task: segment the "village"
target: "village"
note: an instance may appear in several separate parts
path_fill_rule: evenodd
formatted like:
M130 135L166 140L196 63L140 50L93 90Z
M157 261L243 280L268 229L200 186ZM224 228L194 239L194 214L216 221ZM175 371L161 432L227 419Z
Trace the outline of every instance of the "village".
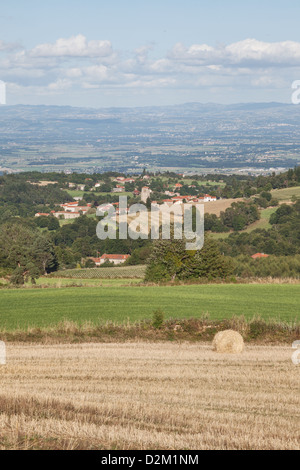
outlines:
M185 195L180 194L184 184L177 183L165 190L160 195L160 200L153 200L152 196L155 192L150 188L153 177L145 174L142 179L145 184L139 190L136 184L141 178L127 178L120 175L112 180L112 186L110 192L103 192L103 194L127 195L131 194L137 200L134 202L150 203L155 206L189 203L195 204L200 203L214 202L217 201L217 197L209 194L193 195L189 194ZM90 213L93 207L92 203L81 204L86 193L101 192L102 188L107 189L107 183L96 182L92 187L82 184L68 183L68 187L72 191L82 192L82 196L74 196L74 202L67 202L60 205L61 210L53 211L49 213L43 212L39 212L35 214L36 217L52 215L61 220L67 220L79 218L81 216ZM132 192L128 192L127 184L131 185ZM189 185L189 188L197 189L195 185ZM118 206L118 202L112 202L113 205ZM46 182L41 182L40 185L45 185ZM163 195L169 197L164 199ZM117 216L119 214L117 209ZM49 182L48 184L54 184Z

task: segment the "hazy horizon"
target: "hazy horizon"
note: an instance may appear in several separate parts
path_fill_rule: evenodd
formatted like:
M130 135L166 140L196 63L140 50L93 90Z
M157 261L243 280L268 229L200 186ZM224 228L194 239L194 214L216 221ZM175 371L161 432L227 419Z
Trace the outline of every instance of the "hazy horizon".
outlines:
M179 103L179 102L168 105L159 105L161 104L153 105L140 105L117 106L119 105L111 106L79 106L73 105L51 104L26 104L20 103L12 104L0 105L0 108L5 108L22 107L20 106L28 107L32 106L33 107L64 107L88 109L111 109L142 108L140 109L149 108L179 107L182 106L194 105L207 106L221 106L226 107L242 105L244 106L267 105L272 105L289 106L293 107L295 106L292 102L289 103L277 101L267 101L233 102L229 103L211 102L190 101Z

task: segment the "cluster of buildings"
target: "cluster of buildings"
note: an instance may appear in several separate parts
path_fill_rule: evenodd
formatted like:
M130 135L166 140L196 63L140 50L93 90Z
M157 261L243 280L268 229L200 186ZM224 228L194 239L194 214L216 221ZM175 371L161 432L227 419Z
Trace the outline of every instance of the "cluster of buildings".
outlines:
M135 179L133 178L118 177L112 181L115 181L113 182L122 183L124 185L126 183L135 183Z
M113 180L113 181L117 183L118 183L112 190L113 193L118 193L125 192L125 184L128 183L135 183L135 179L133 178L118 177Z
M163 200L163 203L170 204L182 204L183 202L192 203L202 203L213 202L217 201L217 197L206 194L202 197L198 197L187 195L188 196L183 196L177 195L168 199Z
M186 196L181 196L180 191L183 186L181 183L175 183L171 189L164 191L165 195L171 198L163 201L165 203L180 203L185 200L187 202L202 203L213 202L217 200L217 197L206 194L202 197L197 197L188 195ZM136 188L133 191L133 195L136 197L140 197L142 203L146 203L149 198L151 198L152 191L149 186L149 182L151 181L151 177L149 175L145 175L141 178L145 181L145 186L141 187L141 191ZM119 176L111 180L115 183L115 187L111 191L116 194L125 192L126 188L125 187L126 183L134 184L136 182L136 178L130 177ZM73 183L69 183L69 187L72 187L84 191L86 187L83 185L77 185ZM101 182L97 182L91 190L91 191L99 189L99 187L101 191ZM195 186L191 185L190 188L195 188Z
M80 201L75 201L77 202L71 202L59 205L63 209L60 211L51 211L51 213L36 213L34 217L48 216L52 215L57 218L60 219L74 219L78 218L82 215L85 215L91 208L92 204L90 203L84 206L80 206Z
M135 179L133 178L117 177L112 181L116 183L117 183L115 187L111 189L114 194L115 193L125 192L125 184L128 183L135 183ZM79 191L87 191L85 190L94 191L101 190L101 185L105 182L97 182L92 188L88 189L86 185L87 184L81 184L69 183L69 188L71 189L75 189ZM85 180L89 182L89 179Z
M69 183L68 185L70 189L75 189L79 191L85 191L86 187L86 185L85 184L81 184Z

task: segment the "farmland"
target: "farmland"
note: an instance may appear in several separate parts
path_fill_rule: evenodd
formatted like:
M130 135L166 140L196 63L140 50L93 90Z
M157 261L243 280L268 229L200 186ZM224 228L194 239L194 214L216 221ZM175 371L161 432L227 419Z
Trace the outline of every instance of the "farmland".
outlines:
M284 189L280 189L274 190L271 192L273 197L281 202L284 201L290 201L293 197L294 196L299 198L300 196L300 186L295 186L297 187L292 187Z
M188 171L200 173L216 172L220 173L239 172L242 167L248 172L248 165L255 169L255 173L267 172L270 166L290 168L299 162L299 108L294 106L269 105L250 107L225 106L205 105L192 103L184 105L168 107L103 109L77 108L72 110L68 107L46 107L29 106L25 108L21 106L3 108L0 118L1 122L1 144L3 148L0 160L0 167L12 170L62 171L68 169L79 172L95 169L102 171L118 171L131 172L146 167L150 171L165 170L184 172ZM261 122L262 116L270 131L267 136ZM279 127L277 123L291 122L288 132L286 126ZM27 129L25 136L22 128L26 121ZM224 135L224 128L231 131Z
M261 210L260 214L261 218L255 222L251 224L245 229L239 232L242 233L248 233L253 231L254 230L259 229L263 229L267 230L271 228L271 224L269 223L270 217L272 214L276 212L277 208L278 207L273 207ZM210 235L212 238L217 239L221 239L228 238L231 232L232 233L234 232L232 231L230 232L212 233Z
M62 271L58 271L52 275L53 277L57 277L75 279L132 279L136 278L140 279L144 278L146 266L140 265L136 266L123 266L108 268L104 268L100 269L96 268L82 269L71 269Z
M212 319L219 319L230 318L234 315L244 315L247 320L259 315L265 319L275 319L279 321L290 321L299 320L300 288L299 284L241 284L237 285L231 284L188 285L176 286L122 286L118 284L98 287L31 289L10 289L1 291L1 314L0 329L13 330L17 328L53 326L64 320L74 321L80 324L86 321L95 323L111 321L117 323L134 322L151 318L154 310L160 308L165 312L166 318L199 318L205 314L209 314Z
M234 203L243 201L243 199L239 198L237 199L224 199L213 202L204 203L204 207L205 213L210 214L214 214L218 216L219 216L221 212L226 210L227 209Z
M0 398L0 449L119 449L158 449L162 450L183 449L266 449L270 450L283 449L299 450L299 370L291 363L291 347L270 347L248 346L241 356L216 354L209 345L147 343L111 344L56 345L8 345L8 365L0 368L1 393Z
M113 195L118 197L121 196L133 197L133 193L131 192L121 192L117 193L105 192L98 192L94 191L93 194L95 197L100 196L100 197L111 196ZM78 190L67 190L68 194L70 194L73 198L76 197L83 197L85 193L84 191Z

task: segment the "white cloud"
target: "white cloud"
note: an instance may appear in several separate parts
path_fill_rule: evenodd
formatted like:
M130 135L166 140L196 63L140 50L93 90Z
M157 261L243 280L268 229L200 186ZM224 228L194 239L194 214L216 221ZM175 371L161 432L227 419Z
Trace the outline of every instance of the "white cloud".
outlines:
M221 65L232 66L237 65L241 66L245 65L255 67L279 65L286 66L299 66L300 52L300 43L289 41L270 43L260 41L253 39L247 39L226 46L222 45L215 47L211 47L205 44L195 44L187 48L183 44L179 43L175 45L169 54L169 59L185 64L189 64L194 66L207 65L212 65L217 66Z
M286 86L287 85L285 81L281 78L275 77L277 76L272 76L268 74L264 75L262 75L257 78L252 79L251 83L254 87L261 88L282 88Z
M270 64L295 65L299 66L300 52L300 43L290 41L270 43L254 40L256 39L247 39L243 41L235 43L226 47L226 52L228 52L230 60L234 63L240 63L247 62L260 65L260 67L262 63L266 65Z
M157 60L150 64L150 69L152 72L159 73L169 73L173 67L172 66L172 62L169 60L164 58L162 59Z
M83 57L90 58L110 56L113 52L111 42L107 40L97 40L87 41L86 37L80 34L69 38L60 38L53 44L42 44L35 47L29 54L33 57Z
M226 90L251 89L256 90L268 89L281 90L288 89L290 83L295 79L300 78L300 43L288 41L272 43L263 42L255 39L247 39L227 45L218 45L214 47L206 44L194 44L188 47L180 43L175 44L169 53L158 56L153 46L144 46L130 52L126 51L122 52L114 50L110 41L104 40L89 40L81 34L70 38L61 38L51 44L40 44L30 50L15 51L0 41L0 49L7 52L0 55L0 78L10 83L10 91L17 93L26 89L41 95L60 95L68 90L72 93L88 90L102 89L109 93L112 89L121 94L123 89L130 89L134 93L143 91L172 89L177 91L188 90L192 94L193 90L218 88Z
M100 81L108 80L110 76L109 68L103 65L95 65L93 66L87 67L84 71L86 76L93 80Z
M82 70L79 68L69 68L71 69L66 69L65 74L67 77L72 78L80 78L83 74Z
M51 91L63 91L68 89L72 87L72 82L71 80L63 79L58 79L58 80L48 85L48 89Z
M123 85L127 88L163 88L171 86L173 86L176 84L176 80L173 78L160 78L158 79L139 79L130 81Z

